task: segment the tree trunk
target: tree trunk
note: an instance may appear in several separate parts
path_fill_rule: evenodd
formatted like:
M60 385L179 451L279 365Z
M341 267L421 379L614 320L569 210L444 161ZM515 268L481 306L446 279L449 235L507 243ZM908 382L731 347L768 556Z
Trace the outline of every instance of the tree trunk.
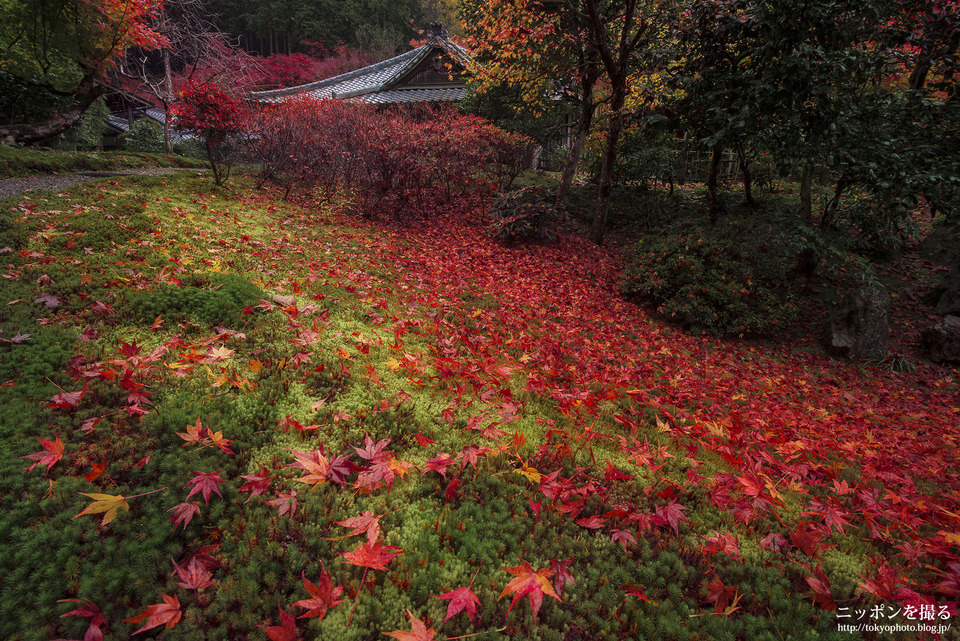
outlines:
M609 201L612 188L612 181L616 158L619 139L623 128L623 107L625 103L626 90L625 83L613 83L610 122L608 127L606 143L602 160L598 194L591 233L591 240L599 245L603 244L609 209Z
M735 146L740 170L742 175L744 195L746 203L751 206L755 206L757 204L752 195L752 176L749 167L749 161L746 156L746 151L742 143L738 142Z
M95 85L77 95L72 106L68 109L41 123L19 124L0 127L0 141L10 138L18 144L31 144L45 141L62 133L77 122L94 101L104 93L103 86Z
M162 101L165 113L163 128L165 150L167 154L173 154L173 148L170 123L170 116L169 103L173 102L174 98L171 62L171 53L169 48L165 48L163 51L164 70L163 91L165 95Z
M586 76L583 81L583 101L581 115L578 125L578 131L572 140L570 150L562 174L555 198L555 206L560 208L565 200L577 170L579 159L583 145L589 133L595 109L593 101L593 87L596 80L591 76Z
M812 159L807 159L805 163L801 178L800 191L800 211L803 223L808 224L813 224L812 205L812 184L814 172L814 163Z
M711 157L709 166L707 182L709 206L709 216L711 224L716 223L719 216L719 200L717 192L718 176L723 150L722 146L718 143L713 146L711 150Z
M824 207L823 214L821 220L821 228L825 229L832 226L834 220L837 207L844 191L850 184L846 177L841 176L837 183L834 193L831 199Z

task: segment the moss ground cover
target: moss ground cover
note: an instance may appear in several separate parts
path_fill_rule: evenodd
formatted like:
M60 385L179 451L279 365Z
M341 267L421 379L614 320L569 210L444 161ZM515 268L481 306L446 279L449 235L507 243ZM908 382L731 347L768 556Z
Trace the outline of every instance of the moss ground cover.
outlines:
M43 151L5 146L0 146L0 178L46 174L61 174L85 171L111 171L132 168L163 167L178 167L201 168L206 165L195 159L155 153L121 152L65 152Z
M941 622L955 605L960 577L957 382L948 370L921 365L907 376L748 343L691 336L658 322L617 295L619 257L565 233L552 245L504 249L458 216L400 228L351 221L328 209L280 202L242 180L213 194L208 183L186 176L121 180L3 202L3 303L0 307L0 534L0 637L15 639L81 638L93 626L107 635L202 639L369 639L422 624L440 639L792 639L857 638L837 624L880 606L891 623ZM451 616L449 593L463 587L476 597Z

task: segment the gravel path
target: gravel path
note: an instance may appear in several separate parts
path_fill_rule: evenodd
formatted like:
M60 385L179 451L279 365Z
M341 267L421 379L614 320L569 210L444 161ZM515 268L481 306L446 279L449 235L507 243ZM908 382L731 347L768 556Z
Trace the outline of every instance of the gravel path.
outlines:
M198 169L164 168L154 168L152 169L129 169L117 171L94 171L63 175L47 175L23 177L18 177L0 180L0 199L16 196L32 190L48 190L54 192L58 192L74 185L104 178L132 175L167 175L180 171L203 171Z

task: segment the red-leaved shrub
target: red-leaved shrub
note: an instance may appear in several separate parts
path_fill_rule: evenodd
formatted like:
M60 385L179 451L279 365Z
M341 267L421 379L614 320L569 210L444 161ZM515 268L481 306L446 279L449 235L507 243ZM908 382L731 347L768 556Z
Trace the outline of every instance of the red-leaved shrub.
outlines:
M299 98L261 108L255 117L250 143L254 157L262 163L261 179L281 185L288 195L294 187L348 197L362 214L416 212L425 213L434 205L501 186L520 172L525 138L501 130L482 118L461 114L448 107L437 110L380 110L366 105L336 101Z
M175 118L175 127L179 130L193 133L203 139L216 184L220 185L228 178L232 159L232 145L235 136L245 131L248 123L248 114L244 105L218 85L201 80L184 83L179 95L179 102L173 106L172 111Z

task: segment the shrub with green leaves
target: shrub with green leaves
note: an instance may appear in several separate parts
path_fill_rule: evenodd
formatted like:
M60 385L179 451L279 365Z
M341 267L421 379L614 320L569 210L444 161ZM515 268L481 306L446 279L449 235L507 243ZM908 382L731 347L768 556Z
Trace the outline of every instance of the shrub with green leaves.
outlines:
M65 150L94 149L101 146L103 136L107 129L106 119L110 114L109 109L102 97L91 105L75 125L59 137L55 143L58 148Z
M543 187L533 186L502 194L488 213L490 220L488 229L491 236L507 243L512 243L517 241L544 240L548 241L554 238L559 215L552 205L550 195Z
M162 153L165 149L163 129L161 124L149 118L141 118L134 123L130 130L121 135L120 139L122 148L129 151Z
M633 247L620 287L623 293L635 295L681 325L696 332L720 335L753 335L766 333L795 317L796 309L782 285L786 280L784 266L772 260L762 261L763 249L747 242L734 240L735 234L725 235L723 231L695 228L684 231L672 229L666 236L644 238Z

